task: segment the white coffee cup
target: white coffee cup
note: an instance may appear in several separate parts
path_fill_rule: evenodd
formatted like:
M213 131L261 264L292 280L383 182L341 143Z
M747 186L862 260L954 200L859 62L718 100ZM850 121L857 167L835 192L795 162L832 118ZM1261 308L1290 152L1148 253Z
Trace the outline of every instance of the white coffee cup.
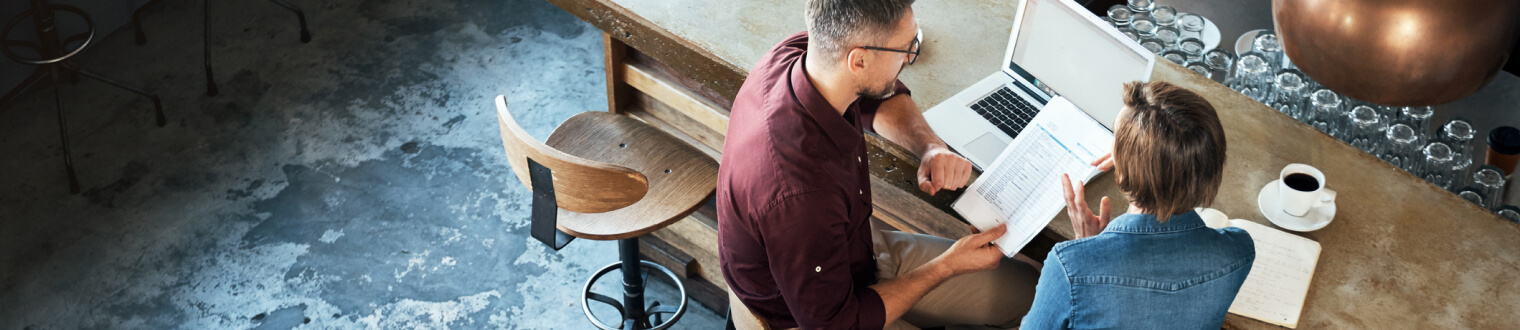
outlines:
M1281 170L1279 178L1279 194L1283 211L1295 217L1305 216L1312 209L1316 209L1326 205L1332 205L1336 196L1336 192L1325 188L1326 182L1324 174L1315 167L1304 164L1290 164Z

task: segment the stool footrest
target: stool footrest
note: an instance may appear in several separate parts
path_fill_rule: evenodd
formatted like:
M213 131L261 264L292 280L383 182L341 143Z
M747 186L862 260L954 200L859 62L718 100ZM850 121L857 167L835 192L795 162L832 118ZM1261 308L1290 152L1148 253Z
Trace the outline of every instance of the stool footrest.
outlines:
M642 270L669 278L675 284L679 292L679 305L662 305L658 302L652 302L647 310L641 311L630 311L624 309L630 302L619 303L611 297L591 292L592 285L603 276L614 270L623 268L623 262L614 263L600 269L587 282L582 293L582 303L583 311L587 317L597 328L605 330L660 330L667 329L677 322L687 309L688 295L680 279L668 269L652 262L639 260ZM608 304L616 308L623 317L617 325L607 325L598 320L592 313L589 306L590 301L596 301ZM624 328L627 324L632 324L632 329ZM644 283L632 283L641 287ZM663 319L662 315L668 315L668 319Z

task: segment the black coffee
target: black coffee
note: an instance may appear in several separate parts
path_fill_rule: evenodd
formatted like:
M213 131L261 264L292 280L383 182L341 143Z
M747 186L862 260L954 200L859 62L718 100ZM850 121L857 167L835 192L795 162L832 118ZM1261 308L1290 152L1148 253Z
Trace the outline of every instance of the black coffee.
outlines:
M1292 173L1282 180L1287 186L1295 190L1307 192L1316 191L1319 187L1319 182L1315 177L1308 174L1300 173Z

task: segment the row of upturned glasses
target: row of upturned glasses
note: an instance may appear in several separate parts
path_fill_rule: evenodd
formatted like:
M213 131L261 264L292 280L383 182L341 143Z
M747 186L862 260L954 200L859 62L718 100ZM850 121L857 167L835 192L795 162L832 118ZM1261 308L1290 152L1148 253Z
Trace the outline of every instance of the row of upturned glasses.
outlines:
M1170 6L1159 6L1152 0L1127 0L1126 4L1109 7L1105 20L1146 49L1207 78L1217 80L1237 91L1404 170L1514 221L1520 222L1520 207L1500 204L1505 184L1504 172L1493 166L1475 166L1473 140L1475 132L1471 122L1462 118L1451 118L1438 127L1431 127L1432 107L1399 107L1378 105L1349 98L1320 85L1296 68L1285 54L1281 42L1274 33L1262 32L1253 37L1250 51L1239 55L1224 49L1207 49L1201 38L1207 21L1197 14L1183 13Z
M1428 106L1412 107L1383 106L1349 98L1314 82L1310 77L1297 70L1283 53L1281 45L1275 34L1262 32L1254 40L1251 51L1238 57L1225 80L1226 85L1241 93L1427 181L1471 200L1492 210L1500 207L1504 185L1502 172L1491 166L1474 167L1474 131L1471 121L1455 116L1439 126L1432 127L1433 108Z

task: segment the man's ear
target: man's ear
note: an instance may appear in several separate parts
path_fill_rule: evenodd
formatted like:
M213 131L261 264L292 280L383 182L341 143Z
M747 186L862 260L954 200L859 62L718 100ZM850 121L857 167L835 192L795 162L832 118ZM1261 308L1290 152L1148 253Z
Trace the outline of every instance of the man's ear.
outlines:
M849 50L846 59L847 60L846 67L851 73L858 76L865 71L866 62L866 58L869 52L865 48L856 47Z

